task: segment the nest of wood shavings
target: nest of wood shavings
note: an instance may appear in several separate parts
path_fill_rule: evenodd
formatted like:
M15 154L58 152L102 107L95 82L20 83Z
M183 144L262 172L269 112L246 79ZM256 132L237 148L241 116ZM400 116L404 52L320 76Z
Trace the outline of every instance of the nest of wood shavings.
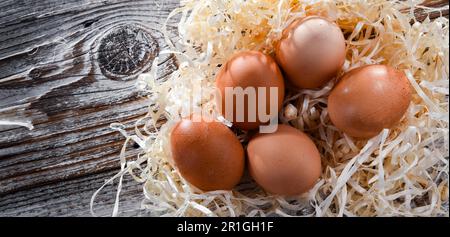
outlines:
M123 133L127 139L120 157L122 171L105 183L106 186L118 177L119 185L113 215L118 214L122 175L129 174L142 183L145 196L141 206L158 216L398 216L448 216L448 194L449 108L448 100L449 80L449 20L441 17L431 21L427 18L421 23L414 18L414 11L418 9L425 12L445 11L448 7L437 9L420 6L421 1L343 0L334 1L258 0L181 0L181 6L170 14L169 18L180 17L177 42L170 40L166 31L167 41L172 49L161 53L174 53L180 63L179 68L164 81L157 81L158 59L154 62L152 70L138 79L138 87L150 93L151 105L147 116L138 121L133 134L128 134L120 124L112 124L113 128ZM413 88L413 100L405 116L395 128L383 130L380 134L369 140L355 140L337 130L330 121L327 111L327 97L336 80L332 81L320 90L299 90L289 87L280 117L281 122L295 127L309 134L317 145L322 156L322 176L313 189L301 196L289 198L271 195L263 191L246 174L240 185L231 191L199 192L187 184L174 168L171 161L169 138L170 130L177 121L192 112L192 108L215 113L211 95L214 91L215 75L223 64L236 52L244 50L259 50L273 55L273 45L280 37L282 30L295 19L306 15L321 15L336 21L344 33L347 45L347 58L339 76L353 68L369 64L387 64L405 72ZM124 157L128 141L135 141L144 151L133 161L126 161ZM202 85L204 89L200 97L193 95L197 85ZM247 141L246 132L236 131L243 144ZM90 202L92 207L97 191ZM189 103L189 98L194 98L194 103ZM156 125L164 120L162 127Z

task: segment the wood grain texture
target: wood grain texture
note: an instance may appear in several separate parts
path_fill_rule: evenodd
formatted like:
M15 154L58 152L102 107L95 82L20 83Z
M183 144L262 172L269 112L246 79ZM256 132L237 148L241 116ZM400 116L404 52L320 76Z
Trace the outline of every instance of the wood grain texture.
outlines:
M84 176L79 178L41 186L29 189L12 194L3 196L0 200L1 212L1 216L17 216L21 217L34 216L90 216L90 197L94 191L100 187L104 181L115 175L116 171L103 172L103 173ZM143 199L142 186L137 185L135 181L130 179L130 176L126 176L121 194L119 210L121 216L149 216L152 214L144 210L140 210L140 204ZM97 216L111 216L113 204L115 197L117 183L106 187L103 191L99 193L94 210Z
M118 155L124 141L123 136L109 128L111 122L122 122L130 130L135 120L147 113L146 99L135 87L135 78L141 73L147 71L158 52L166 47L161 31L162 24L171 10L178 6L178 1L120 0L107 1L91 0L47 0L42 1L0 1L0 28L0 120L23 120L34 125L33 131L23 127L0 127L0 215L23 215L9 210L29 210L26 215L63 215L63 211L53 211L65 207L56 205L45 209L33 208L25 208L16 202L22 198L35 198L35 192L44 193L42 188L47 187L51 194L40 196L42 202L56 192L61 196L81 195L80 203L71 203L81 209L65 209L65 215L89 215L86 204L93 192L105 179L105 172L116 171L119 166ZM162 69L159 73L162 78L178 67L173 55L160 55L159 61ZM57 189L67 180L76 180L66 188ZM169 22L169 30L174 33L176 20ZM127 156L133 159L137 154L137 150L131 150ZM140 189L138 184L131 182L136 190Z
M118 171L119 165L118 155L125 139L108 126L113 122L123 122L129 131L136 120L147 112L146 98L134 86L137 75L148 70L152 61L166 45L160 32L162 24L171 10L178 6L178 0L153 1L149 0L53 0L32 1L3 0L0 4L0 89L0 121L21 119L25 123L29 122L35 126L33 130L16 126L0 126L0 216L89 216L89 202L93 192ZM152 214L139 208L142 197L142 185L128 178L124 182L120 212L121 216L147 216ZM97 213L104 216L110 215L115 194L115 185L110 185L99 195ZM163 69L159 73L162 79L178 66L172 55L160 55L160 63ZM422 11L416 11L418 20L440 17L440 13L426 14ZM448 6L448 1L426 1L428 6ZM126 158L133 159L138 151L131 146ZM169 22L169 29L174 35L176 23L176 19ZM442 14L448 18L448 10Z

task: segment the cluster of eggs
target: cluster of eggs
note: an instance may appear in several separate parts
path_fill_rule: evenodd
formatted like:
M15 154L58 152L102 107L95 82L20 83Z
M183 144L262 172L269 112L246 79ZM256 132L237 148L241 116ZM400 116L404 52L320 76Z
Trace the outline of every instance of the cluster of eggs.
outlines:
M190 184L203 191L222 190L229 190L239 183L247 162L250 175L267 192L280 195L297 195L306 192L315 185L321 173L321 156L314 142L304 133L290 126L280 124L274 133L258 133L250 138L246 150L232 131L219 121L207 121L199 115L193 115L180 121L173 129L171 135L171 145L172 157L179 172ZM281 38L275 47L275 59L258 51L241 52L232 57L221 69L216 78L216 87L223 95L225 88L274 87L278 88L278 112L281 108L285 91L285 82L300 89L311 89L320 88L337 75L344 63L346 55L345 39L341 30L336 24L322 17L310 16L295 21L284 30ZM389 128L397 124L408 108L411 98L410 84L402 72L385 65L368 65L351 70L339 79L328 97L328 111L331 121L338 129L355 138L368 138L376 135L384 128ZM256 130L262 121L249 121L247 117L242 121L236 121L236 118L229 118L235 127L245 130Z

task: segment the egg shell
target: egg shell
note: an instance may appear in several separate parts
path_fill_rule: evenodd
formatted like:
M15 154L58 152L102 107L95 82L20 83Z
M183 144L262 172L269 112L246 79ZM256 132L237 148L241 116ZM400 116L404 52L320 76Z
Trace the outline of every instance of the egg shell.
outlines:
M319 152L313 141L304 133L294 128L287 125L278 125L277 131L273 133L259 134L255 135L250 141L247 148L248 164L250 174L253 178L262 188L270 193L289 196L301 194L307 191L313 187L320 176L321 172L321 160Z
M369 138L374 136L381 132L384 128L391 128L399 122L407 110L411 100L411 91L410 84L404 73L386 65L369 65L354 69L345 74L338 82L332 90L328 99L328 113L333 124L339 129L349 135L358 138Z
M285 89L283 77L281 71L273 58L258 51L246 51L235 54L221 69L216 78L216 87L221 96L216 102L221 105L221 112L227 120L231 121L235 127L245 130L250 130L258 128L265 121L261 121L258 116L258 106L256 106L256 121L250 121L248 116L249 104L248 106L249 101L246 96L244 100L244 121L237 121L237 111L236 106L238 102L234 98L233 105L233 117L227 117L225 111L226 107L225 102L225 88L229 87L232 88L240 87L244 90L249 87L253 88L257 91L259 87L266 88L266 111L277 116L281 108L284 97ZM277 111L273 112L270 109L270 87L274 87L278 88L277 102L278 106ZM256 93L256 103L259 104L258 93Z
M230 129L220 122L203 120L199 122L191 118L182 120L175 125L171 133L171 147L172 157L176 167L184 179L197 188L203 191L224 190L230 190L239 183L244 171L245 157L245 153L243 147L235 135Z
M276 46L276 59L283 71L287 79L295 86L299 88L310 89L318 88L324 85L334 77L340 70L345 61L346 50L345 39L339 27L334 23L322 17L316 16L308 16L294 21L283 31L282 36Z

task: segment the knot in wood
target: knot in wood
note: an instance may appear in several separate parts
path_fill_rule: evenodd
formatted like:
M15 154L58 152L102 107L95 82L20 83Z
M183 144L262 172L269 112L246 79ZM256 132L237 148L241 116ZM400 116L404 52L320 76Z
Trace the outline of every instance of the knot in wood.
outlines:
M156 58L159 52L159 45L152 35L139 27L131 25L124 25L113 29L102 38L99 46L98 55L98 62L102 73L109 78L119 80L127 80L135 77L132 76L139 73Z

